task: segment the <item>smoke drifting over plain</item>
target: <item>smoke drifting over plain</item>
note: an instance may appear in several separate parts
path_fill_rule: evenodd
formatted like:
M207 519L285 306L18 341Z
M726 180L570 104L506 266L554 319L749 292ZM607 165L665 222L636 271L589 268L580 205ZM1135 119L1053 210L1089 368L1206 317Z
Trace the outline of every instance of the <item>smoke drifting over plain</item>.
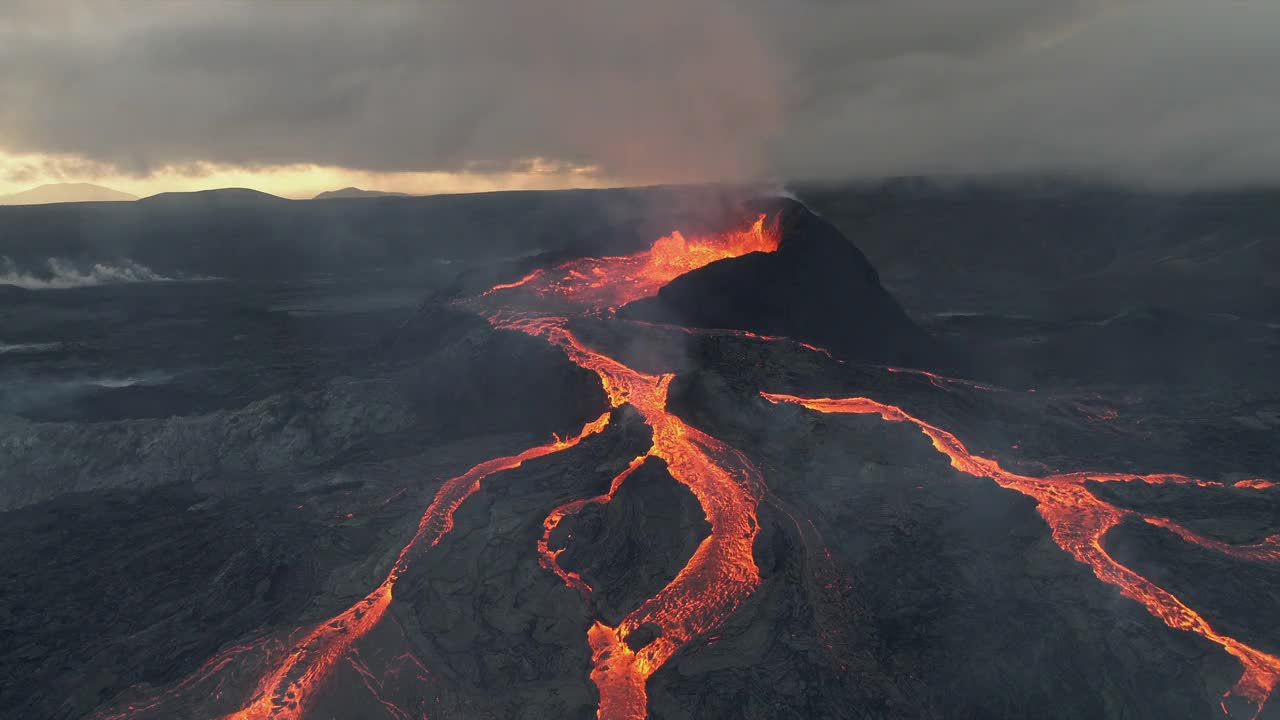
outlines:
M12 153L46 153L77 171L143 173L176 166L197 173L209 163L254 167L307 164L375 171L553 171L634 182L867 176L923 173L1065 172L1184 187L1272 181L1280 174L1280 148L1271 129L1280 121L1280 94L1267 91L1280 53L1274 40L1280 7L1269 0L1243 0L1212 6L1185 0L977 0L960 4L918 0L834 3L817 0L660 0L642 3L553 0L535 5L484 0L440 4L285 5L184 3L155 6L19 2L0 15L0 149Z
M29 290L63 289L95 286L105 284L171 281L175 278L164 277L145 266L126 259L114 265L95 262L85 269L78 267L74 263L56 258L48 258L43 267L34 271L23 269L8 256L0 256L0 285L10 285Z

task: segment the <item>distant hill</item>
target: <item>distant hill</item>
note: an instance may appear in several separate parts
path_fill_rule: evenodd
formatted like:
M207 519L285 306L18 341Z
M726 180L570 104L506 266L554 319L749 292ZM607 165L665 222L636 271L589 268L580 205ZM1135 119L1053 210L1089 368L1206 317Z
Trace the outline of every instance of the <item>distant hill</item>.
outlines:
M720 227L738 211L739 193L728 189L691 187L576 191L538 191L317 201L287 199L242 188L161 194L128 203L93 203L0 207L0 272L43 274L51 257L83 269L98 264L114 266L127 259L165 277L216 277L234 280L280 280L328 273L343 274L382 268L435 273L447 263L476 263L475 285L490 285L525 275L539 252L565 259L584 255L623 254L645 247L675 228L694 234L702 227ZM501 270L515 276L492 279L485 274Z
M312 198L316 200L352 198L360 198L390 196L407 196L406 193L391 192L372 190L366 190L355 187L348 187L337 190L323 192Z
M866 255L884 287L922 324L944 321L948 327L989 321L983 314L1024 314L1098 321L1131 307L1202 313L1231 313L1272 323L1280 319L1280 190L1157 192L1078 183L900 180L794 187L800 198ZM0 271L39 273L55 258L83 267L130 260L166 277L285 278L383 268L432 270L442 261L475 264L474 286L514 281L537 267L580 256L632 253L677 228L689 236L701 228L718 229L741 214L742 191L730 187L682 186L604 190L510 192L325 201L291 200L244 189L162 194L134 202L0 207Z
M212 203L231 203L235 204L278 201L286 201L285 198L249 188L223 188L210 190L175 192L163 192L143 198L140 203L151 204L206 205Z
M137 200L136 196L109 188L87 183L58 183L44 185L17 193L0 196L0 205L31 205L73 202L129 201Z

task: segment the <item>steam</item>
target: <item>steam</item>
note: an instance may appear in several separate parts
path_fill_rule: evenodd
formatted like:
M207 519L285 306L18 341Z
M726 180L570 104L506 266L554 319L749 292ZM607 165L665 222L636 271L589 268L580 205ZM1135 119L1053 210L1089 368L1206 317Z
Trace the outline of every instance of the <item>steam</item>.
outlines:
M36 354L51 351L62 347L62 343L58 342L46 342L44 343L0 343L0 355L11 354Z
M147 373L139 376L109 377L95 378L83 381L87 385L107 389L119 389L137 386L153 386L166 384L172 380L172 375L160 373Z
M811 214L817 217L824 217L821 213L811 207L800 198L794 189L785 183L778 183L769 190L765 191L767 195L790 200L798 204Z
M154 371L148 371L133 375L116 375L92 377L77 377L54 379L32 375L6 376L0 384L0 414L22 414L63 403L88 394L115 391L138 387L154 387L168 384L174 380L175 375Z
M95 263L86 270L82 270L70 262L56 258L47 258L45 270L35 273L22 269L8 256L0 258L0 285L7 284L30 290L50 290L76 288L111 284L177 281L183 279L164 276L139 263L126 259L114 265Z
M779 183L766 191L766 195L791 200L803 204L803 202L793 189L784 183Z

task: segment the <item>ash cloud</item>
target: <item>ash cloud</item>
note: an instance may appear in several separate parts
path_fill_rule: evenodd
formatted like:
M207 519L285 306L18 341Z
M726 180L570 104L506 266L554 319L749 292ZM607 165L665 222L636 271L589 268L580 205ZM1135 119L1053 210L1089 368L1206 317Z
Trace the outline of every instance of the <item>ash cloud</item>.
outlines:
M905 174L1072 173L1169 185L1212 185L1274 181L1280 172L1280 95L1267 91L1280 54L1272 29L1280 22L1280 6L1269 0L1240 0L1212 6L1187 0L975 0L966 3L799 0L657 0L650 2L555 0L533 4L475 0L470 2L341 4L173 3L143 8L134 3L12 3L0 20L0 146L11 152L64 153L130 173L213 162L251 167L304 163L377 171L493 171L537 165L586 169L627 182L825 178Z

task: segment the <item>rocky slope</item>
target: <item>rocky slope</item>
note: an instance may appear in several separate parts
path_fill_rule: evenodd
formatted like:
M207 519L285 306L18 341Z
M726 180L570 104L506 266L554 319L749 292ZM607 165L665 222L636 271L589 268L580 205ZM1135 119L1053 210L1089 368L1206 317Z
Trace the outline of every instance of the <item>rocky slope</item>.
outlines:
M765 335L783 336L824 347L842 358L894 364L935 365L945 362L945 352L916 326L880 283L879 275L862 253L832 225L794 201L779 201L770 222L775 222L780 239L776 252L755 253L719 262L676 278L653 297L630 304L621 311L622 317L694 327L742 329Z

